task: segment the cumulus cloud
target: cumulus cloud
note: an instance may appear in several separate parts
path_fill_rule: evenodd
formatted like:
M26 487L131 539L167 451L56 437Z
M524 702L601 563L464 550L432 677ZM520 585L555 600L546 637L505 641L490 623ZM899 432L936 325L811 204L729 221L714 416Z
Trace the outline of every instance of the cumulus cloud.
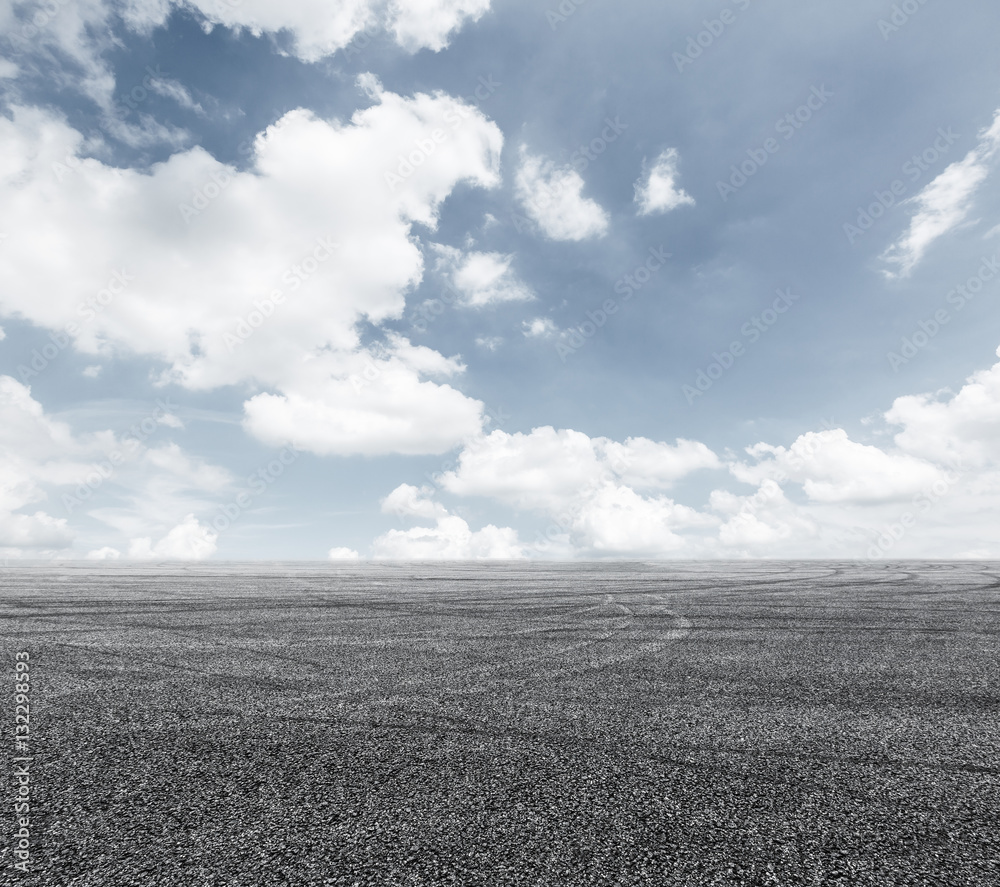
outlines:
M34 62L40 62L61 87L77 89L107 112L106 125L118 124L118 136L130 134L132 128L112 106L116 83L105 56L120 43L119 26L143 35L164 24L175 9L188 9L201 17L206 32L219 25L232 31L286 38L275 46L305 62L314 63L343 49L362 31L387 30L401 47L412 53L425 47L436 52L446 47L452 35L466 23L478 21L490 7L490 0L408 0L404 3L387 0L297 0L293 3L276 3L271 0L240 0L236 3L213 0L75 0L39 6L29 0L4 0L0 5L0 23L14 52ZM154 90L197 112L199 108L181 85L158 77ZM22 73L19 67L5 60L0 65L0 77L13 78Z
M467 22L477 22L490 8L491 0L397 0L390 5L390 28L400 46L412 52L424 48L439 51L447 46L451 35Z
M909 228L881 257L897 269L885 272L888 277L904 277L908 275L933 243L964 221L971 210L976 193L991 171L992 163L1000 146L1000 111L998 111L991 126L980 133L979 142L963 159L950 165L921 191L907 202L915 204L917 210L911 220Z
M382 501L382 509L383 513L404 517L413 517L427 519L436 519L445 517L448 513L444 506L434 501L431 497L433 493L432 488L425 486L420 488L406 484L401 484Z
M443 505L432 500L430 487L419 488L403 484L383 500L383 511L400 516L435 521L434 527L417 527L407 530L391 530L376 539L373 545L373 555L376 559L447 560L519 559L525 556L524 547L519 543L516 530L488 525L477 531L472 531L467 522L458 516L451 515Z
M119 550L109 546L106 546L99 549L91 550L85 555L85 559L90 560L116 560L121 558L121 553Z
M545 426L533 429L529 434L494 431L469 443L459 456L457 468L442 475L440 481L443 488L454 494L488 496L518 507L554 512L569 506L586 490L599 488L605 481L639 488L666 487L695 471L722 467L718 457L702 443L680 440L673 445L640 438L631 438L622 443L601 437L592 438L582 432Z
M734 463L731 467L736 478L748 483L758 483L767 478L793 481L802 485L805 494L811 501L834 503L863 503L906 500L943 477L940 468L904 452L888 452L877 447L852 441L843 429L831 429L820 432L809 432L799 437L787 448L760 443L748 448L747 452L758 460L755 464Z
M154 545L149 537L134 538L130 542L128 554L129 559L200 560L205 559L216 551L217 534L199 523L193 514L189 514Z
M83 513L115 529L123 537L172 526L191 504L202 496L225 491L232 485L229 472L191 456L172 443L157 443L150 438L160 424L155 419L168 414L159 408L121 436L108 431L76 435L68 424L49 417L28 387L9 376L0 376L0 548L11 554L33 550L57 551L71 548L77 535L69 521ZM190 527L182 521L182 530L158 543L162 557L182 544ZM150 542L149 551L158 551ZM102 506L93 505L100 498Z
M538 511L552 519L554 528L539 550L549 554L548 542L564 543L577 553L592 556L662 556L682 549L685 541L674 531L710 527L719 521L661 495L642 495L636 489L666 487L696 470L721 467L717 456L702 444L680 440L674 446L641 438L618 442L603 438L593 438L574 430L540 427L527 434L495 431L468 444L459 456L457 468L438 477L441 488L458 496L485 496L516 508Z
M359 553L352 549L345 547L334 547L329 550L328 555L328 559L332 561L359 561L360 557Z
M514 256L492 252L464 252L452 247L435 244L434 249L438 256L436 270L447 280L449 287L459 295L459 304L471 307L484 307L504 302L532 300L535 295L517 276L511 268Z
M501 131L473 108L445 95L402 97L379 90L372 106L357 112L348 123L322 121L306 111L291 111L256 139L254 168L240 173L198 148L178 153L146 173L111 168L92 158L64 165L81 148L82 137L59 118L39 109L16 108L13 120L0 119L7 160L0 172L0 229L14 231L0 259L5 282L0 309L69 336L77 350L96 355L127 349L163 360L168 379L194 389L251 381L264 391L246 403L246 427L268 443L290 442L319 453L383 452L442 453L479 430L482 405L441 380L459 376L465 365L395 336L362 346L357 327L362 320L376 325L403 314L406 291L423 278L422 254L410 231L413 222L434 228L441 203L460 181L487 188L497 185ZM448 136L398 188L386 176L398 172L399 155L439 128Z
M557 166L554 162L532 155L522 145L521 152L521 164L515 178L515 192L526 214L539 226L545 236L558 241L579 241L607 234L609 217L598 203L582 195L584 182L579 173L570 166Z
M682 205L694 205L694 199L683 190L677 187L679 154L675 148L669 148L662 152L642 179L635 184L635 200L640 215L649 215L668 212Z
M532 557L979 557L1000 555L991 517L1000 507L1000 365L972 375L957 394L923 394L898 398L884 415L886 431L878 433L880 444L855 441L840 427L802 433L785 447L761 442L746 448L747 459L721 459L701 442L682 440L670 444L639 438L618 442L567 429L537 428L527 434L498 431L475 438L460 452L455 468L436 477L440 489L459 497L482 497L507 507L540 513L549 523L527 550ZM732 482L718 485L699 508L681 503L661 492L697 471L727 469ZM429 517L430 489L407 489L408 509L422 508Z
M949 397L947 392L909 395L897 398L885 418L890 424L902 428L895 435L895 443L902 450L921 458L952 466L961 464L981 468L1000 465L1000 362L987 369L977 372L968 378L958 393Z
M37 506L44 503L48 506L48 484L72 483L86 472L88 458L97 453L101 440L80 441L74 438L69 426L46 417L40 404L32 398L28 388L9 376L0 376L0 549L63 549L72 544L74 535L65 517L56 517Z

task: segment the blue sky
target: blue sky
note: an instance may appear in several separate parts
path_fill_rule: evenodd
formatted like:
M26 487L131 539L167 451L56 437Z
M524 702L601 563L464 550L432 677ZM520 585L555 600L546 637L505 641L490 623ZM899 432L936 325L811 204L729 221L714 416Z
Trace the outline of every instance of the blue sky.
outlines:
M1000 11L987 1L812 4L747 0L707 3L319 0L150 0L25 3L0 1L0 145L0 555L33 558L485 558L1000 557L995 515L1000 484L1000 217L1000 60L994 46Z

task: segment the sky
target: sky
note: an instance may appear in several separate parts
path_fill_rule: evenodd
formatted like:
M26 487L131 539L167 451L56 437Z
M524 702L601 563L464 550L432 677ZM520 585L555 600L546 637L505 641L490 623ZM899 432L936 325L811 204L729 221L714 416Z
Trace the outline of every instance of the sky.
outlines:
M8 559L225 560L493 559L1000 558L1000 10L991 0L872 2L573 0L0 0L0 556Z

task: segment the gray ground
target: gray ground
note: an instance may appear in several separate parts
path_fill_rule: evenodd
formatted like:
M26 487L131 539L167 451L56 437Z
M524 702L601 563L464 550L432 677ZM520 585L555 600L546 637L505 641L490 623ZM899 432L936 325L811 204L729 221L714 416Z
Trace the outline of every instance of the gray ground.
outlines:
M26 878L11 869L5 829L0 883L71 885L578 885L988 885L1000 883L1000 704L1000 566L989 564L844 565L812 562L654 565L415 565L342 567L300 565L12 569L0 571L0 631L10 674L17 649L30 651L33 677L33 873ZM1 754L8 772L14 707L9 687Z

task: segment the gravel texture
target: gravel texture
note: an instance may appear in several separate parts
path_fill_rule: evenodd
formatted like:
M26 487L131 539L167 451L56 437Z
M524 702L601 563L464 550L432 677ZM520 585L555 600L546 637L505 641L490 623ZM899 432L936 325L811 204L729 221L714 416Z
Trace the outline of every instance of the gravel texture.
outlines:
M1000 641L1000 567L992 565L810 563L573 565L234 565L7 568L0 575L0 630L11 675L16 650L30 651L32 671L32 861L28 876L10 869L11 804L6 804L0 884L100 887L320 885L719 885L1000 885ZM10 686L1 754L10 774L14 704Z

